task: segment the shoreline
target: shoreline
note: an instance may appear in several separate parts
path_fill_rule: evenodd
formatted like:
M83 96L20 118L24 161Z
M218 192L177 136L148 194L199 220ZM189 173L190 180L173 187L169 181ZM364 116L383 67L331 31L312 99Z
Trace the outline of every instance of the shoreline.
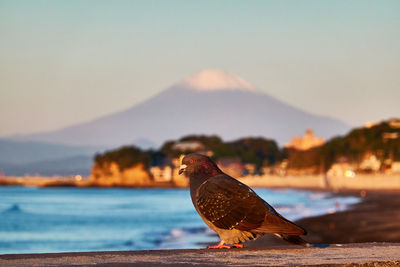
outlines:
M375 191L400 191L400 174L358 174L354 177L313 175L291 176L266 175L260 176L245 176L237 179L253 188L289 188L307 190L330 191L329 192L370 190ZM188 188L188 181L170 181L145 183L129 184L100 184L80 176L70 177L42 177L38 176L24 177L9 177L0 177L0 186L25 186L48 187L93 187L116 188Z
M239 178L240 181L251 187L282 188L305 189L331 191L340 191L372 190L385 191L400 190L400 174L389 174L377 173L375 174L357 174L353 177L337 176L312 175L286 176L266 175L268 176L248 176Z

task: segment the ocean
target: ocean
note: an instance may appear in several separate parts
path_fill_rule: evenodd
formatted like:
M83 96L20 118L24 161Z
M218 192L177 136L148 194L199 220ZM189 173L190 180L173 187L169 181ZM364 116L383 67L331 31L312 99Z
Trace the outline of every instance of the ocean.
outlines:
M0 187L0 254L21 253L39 253L83 251L140 250L155 249L200 248L211 242L217 242L219 238L208 229L194 209L188 189L133 189L111 188L44 188L22 187ZM282 190L254 189L258 194L284 216L291 220L333 212L338 209L345 209L347 205L360 201L355 197L333 196L327 193L297 190Z

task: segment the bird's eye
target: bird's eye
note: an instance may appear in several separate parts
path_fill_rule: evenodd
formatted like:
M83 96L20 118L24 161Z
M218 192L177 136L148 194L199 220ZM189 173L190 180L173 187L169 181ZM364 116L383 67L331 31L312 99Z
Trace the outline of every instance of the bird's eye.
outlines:
M193 164L195 162L193 161L195 160L191 159L190 158L189 163Z

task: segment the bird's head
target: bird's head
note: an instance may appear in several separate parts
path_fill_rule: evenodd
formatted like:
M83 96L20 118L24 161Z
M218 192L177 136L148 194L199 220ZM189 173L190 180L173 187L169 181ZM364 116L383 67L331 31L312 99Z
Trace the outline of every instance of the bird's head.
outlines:
M182 163L180 167L179 174L185 173L189 178L201 177L202 178L208 178L216 175L222 173L215 163L208 157L201 154L193 153L187 155L182 159Z

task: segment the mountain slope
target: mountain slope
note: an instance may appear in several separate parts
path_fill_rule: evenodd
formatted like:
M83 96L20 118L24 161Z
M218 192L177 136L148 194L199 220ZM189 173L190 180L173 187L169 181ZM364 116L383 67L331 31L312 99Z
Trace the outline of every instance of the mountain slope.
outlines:
M198 73L171 87L150 99L127 110L106 116L90 122L77 125L52 132L24 136L22 140L33 140L72 145L117 146L133 143L137 140L152 142L158 145L168 139L176 139L187 134L216 134L227 140L233 139L245 136L262 136L275 139L281 144L286 143L293 135L301 135L307 127L313 129L317 135L327 138L347 131L351 128L342 122L331 118L313 115L293 107L255 89L251 84L236 76L213 70Z

